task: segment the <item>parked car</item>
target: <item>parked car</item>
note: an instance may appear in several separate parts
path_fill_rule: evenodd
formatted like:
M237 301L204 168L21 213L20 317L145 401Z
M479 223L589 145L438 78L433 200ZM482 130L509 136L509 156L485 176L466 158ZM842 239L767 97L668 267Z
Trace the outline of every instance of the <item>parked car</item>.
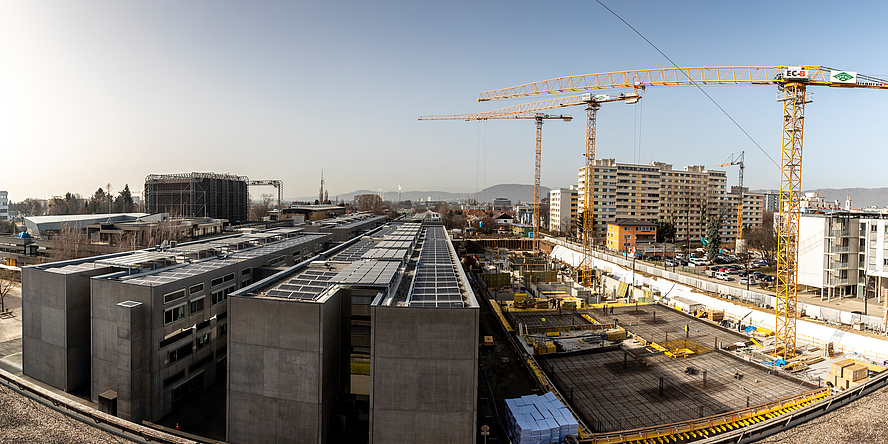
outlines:
M756 279L752 278L743 278L738 282L742 285L756 285L757 283Z
M727 274L728 273L722 272L716 272L715 274L715 278L718 279L726 281L731 281L734 279Z
M746 277L748 272L745 270L741 270L743 271L738 271L737 275L740 277Z
M768 261L764 260L761 260L754 262L755 265L761 267L765 267L769 265Z
M674 260L668 259L665 260L665 264L667 267L671 267L676 265L677 264L673 261Z

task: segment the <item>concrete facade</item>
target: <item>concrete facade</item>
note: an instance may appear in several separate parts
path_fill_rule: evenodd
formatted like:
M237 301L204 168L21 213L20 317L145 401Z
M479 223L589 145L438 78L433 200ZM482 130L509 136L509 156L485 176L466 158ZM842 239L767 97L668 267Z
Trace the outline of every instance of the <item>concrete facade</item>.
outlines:
M269 299L231 298L231 334L229 338L230 365L228 392L228 440L232 443L263 442L288 442L325 443L327 426L340 385L341 307L340 294L334 294L319 302L295 302Z
M424 308L372 306L372 338L373 342L370 433L371 443L407 442L413 443L474 442L476 426L478 369L477 351L479 334L479 311L475 309Z

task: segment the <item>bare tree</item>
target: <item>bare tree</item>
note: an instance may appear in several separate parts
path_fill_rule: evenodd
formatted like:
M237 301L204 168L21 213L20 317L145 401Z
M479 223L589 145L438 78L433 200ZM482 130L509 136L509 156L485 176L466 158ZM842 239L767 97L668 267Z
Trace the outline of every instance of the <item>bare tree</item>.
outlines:
M776 255L777 245L777 238L774 226L774 211L765 211L763 214L762 225L748 230L746 237L749 248L757 250L763 254L767 258L771 258Z
M354 207L359 211L368 211L379 214L383 211L383 202L379 195L373 194L361 194L354 197Z
M260 198L259 202L252 205L250 211L250 220L261 220L268 215L270 209L273 208L273 194L263 193Z
M15 286L15 277L13 272L9 270L0 270L0 312L5 312L5 299L12 291Z
M88 240L81 230L75 228L68 224L64 224L57 234L52 238L52 247L51 258L58 261L74 259L88 256L87 248Z
M27 198L22 201L15 203L14 208L19 215L23 217L40 216L45 214L45 206L42 201L31 198Z

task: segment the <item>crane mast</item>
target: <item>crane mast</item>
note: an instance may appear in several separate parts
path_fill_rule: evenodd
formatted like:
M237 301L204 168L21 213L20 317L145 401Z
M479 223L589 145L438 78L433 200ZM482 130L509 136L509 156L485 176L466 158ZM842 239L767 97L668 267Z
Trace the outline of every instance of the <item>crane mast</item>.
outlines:
M742 219L743 197L743 178L745 165L744 162L744 156L745 152L741 151L738 156L732 154L730 162L719 164L717 166L726 166L739 165L738 198L738 203L736 227L737 227L737 246L739 246L739 242L742 237Z
M535 166L533 214L532 250L534 255L539 254L540 220L540 176L541 160L542 126L544 120L557 119L567 122L571 121L572 117L568 115L551 115L523 109L510 111L500 112L494 111L482 113L449 115L441 115L421 116L417 120L463 120L467 121L495 119L534 119L536 127Z

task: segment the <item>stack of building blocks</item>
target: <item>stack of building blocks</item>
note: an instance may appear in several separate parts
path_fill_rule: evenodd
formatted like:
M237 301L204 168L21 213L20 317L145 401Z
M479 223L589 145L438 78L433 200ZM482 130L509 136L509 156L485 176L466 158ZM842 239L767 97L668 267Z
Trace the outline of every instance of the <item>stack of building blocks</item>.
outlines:
M845 389L857 386L865 381L868 377L869 368L866 366L849 359L845 359L832 364L831 370L828 375L830 381L835 387Z
M512 442L516 444L541 444L564 443L567 435L578 435L579 424L567 408L550 392L543 395L529 395L518 398L506 400L507 414L507 428Z

